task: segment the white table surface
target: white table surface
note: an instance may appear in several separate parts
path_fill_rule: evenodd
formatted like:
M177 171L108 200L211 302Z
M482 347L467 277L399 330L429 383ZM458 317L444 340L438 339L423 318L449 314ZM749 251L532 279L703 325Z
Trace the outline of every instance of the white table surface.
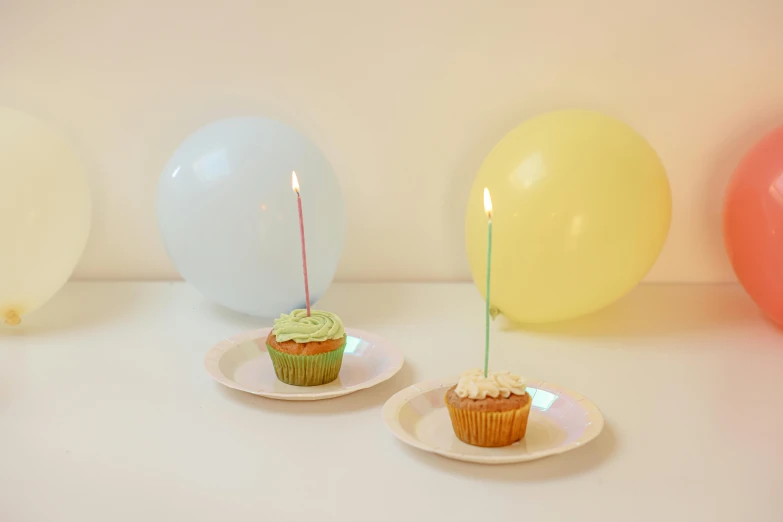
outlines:
M406 354L406 366L394 379L375 388L333 400L304 403L279 402L229 390L212 381L203 368L203 355L214 343L236 333L270 324L215 307L184 283L72 283L20 330L0 330L0 520L7 522L48 521L398 521L574 520L585 521L783 521L783 332L764 320L738 286L643 286L612 307L588 319L523 333L500 320L494 325L491 365L546 379L585 394L601 408L608 423L601 437L576 451L530 463L493 467L452 461L405 447L388 433L381 420L381 406L395 391L419 381L453 375L482 363L483 302L471 284L334 285L318 306L339 313L348 325L376 333L398 344Z

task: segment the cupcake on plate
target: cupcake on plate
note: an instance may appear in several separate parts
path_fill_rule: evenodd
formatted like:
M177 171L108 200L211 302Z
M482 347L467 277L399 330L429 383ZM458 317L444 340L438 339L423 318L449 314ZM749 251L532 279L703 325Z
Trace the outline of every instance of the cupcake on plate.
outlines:
M477 369L462 374L457 385L449 389L444 397L455 434L462 441L468 444L484 447L500 447L510 445L524 438L532 400L527 392L524 379L507 371L499 372L491 372L485 377L482 371Z
M346 336L342 322L336 314L312 309L309 317L305 309L297 309L288 314L283 314L274 321L274 326L265 342L278 379L287 384L298 386L315 386L329 383L337 379L340 370L346 342Z

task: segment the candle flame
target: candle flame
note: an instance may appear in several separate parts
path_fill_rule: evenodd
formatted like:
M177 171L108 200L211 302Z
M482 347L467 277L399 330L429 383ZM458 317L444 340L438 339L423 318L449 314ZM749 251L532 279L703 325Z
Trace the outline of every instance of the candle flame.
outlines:
M298 194L299 194L300 190L300 188L297 176L295 172L296 171L292 171L292 187L294 191Z
M483 195L484 195L484 210L487 215L491 220L493 210L492 203L490 195L488 188L485 187Z

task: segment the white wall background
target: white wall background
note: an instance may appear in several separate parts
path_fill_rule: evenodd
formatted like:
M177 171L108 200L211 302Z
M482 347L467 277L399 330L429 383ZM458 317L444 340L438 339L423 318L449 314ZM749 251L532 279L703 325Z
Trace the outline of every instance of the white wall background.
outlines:
M463 212L472 178L489 149L509 130L528 117L546 110L580 107L604 111L631 124L654 145L668 169L673 190L674 216L668 244L648 279L674 281L717 281L733 279L720 242L720 210L723 187L744 149L783 119L783 2L775 0L651 1L607 0L441 0L208 1L202 0L70 1L0 0L0 104L33 113L55 124L73 140L89 165L94 203L94 226L77 278L176 278L157 233L154 206L157 178L168 157L181 140L202 125L225 116L248 114L271 116L299 128L319 145L338 171L347 203L347 242L338 277L343 280L449 280L470 279L463 243Z

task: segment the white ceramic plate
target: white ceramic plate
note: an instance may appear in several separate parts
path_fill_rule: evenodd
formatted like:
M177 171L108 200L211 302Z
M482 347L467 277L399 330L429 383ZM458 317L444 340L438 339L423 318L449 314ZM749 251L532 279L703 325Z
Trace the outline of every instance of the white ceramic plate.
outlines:
M235 336L219 343L208 352L205 359L205 365L208 372L215 380L231 388L274 399L303 401L326 399L344 395L376 385L389 379L400 370L404 361L403 353L390 343L372 334L359 330L346 328L347 339L342 365L338 379L325 385L309 387L299 387L286 384L277 379L265 343L271 328L265 328Z
M457 460L489 464L500 464L527 461L561 453L578 447L595 438L602 430L604 421L599 409L588 399L581 395L548 382L536 381L529 383L527 390L533 398L525 437L519 442L507 447L497 448L482 448L464 443L455 436L444 399L447 389L456 384L458 379L454 379L428 381L405 388L390 398L386 403L383 410L384 421L393 434L402 441L419 449Z

